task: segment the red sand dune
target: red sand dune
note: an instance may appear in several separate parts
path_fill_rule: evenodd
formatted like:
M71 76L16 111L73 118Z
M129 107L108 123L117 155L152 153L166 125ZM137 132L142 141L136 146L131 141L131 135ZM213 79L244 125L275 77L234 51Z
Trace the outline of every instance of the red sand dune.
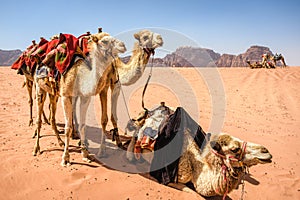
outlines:
M269 199L300 199L300 142L299 138L300 126L300 67L289 67L283 69L279 68L270 70L265 69L233 68L221 68L213 72L218 72L225 90L226 107L222 110L213 111L214 106L223 100L214 90L207 86L207 82L216 78L209 70L203 71L199 74L197 70L190 68L155 68L151 81L145 97L145 103L149 108L163 100L170 106L184 106L198 121L205 131L214 130L214 125L210 125L213 117L218 116L224 119L222 130L244 140L261 144L267 147L273 156L273 163L255 166L250 169L251 174L245 182L245 190L244 199L250 200ZM28 127L29 113L26 88L22 88L23 78L8 67L0 67L0 139L1 162L0 169L0 199L106 199L133 199L204 199L201 196L180 191L161 185L143 175L123 172L106 167L102 163L93 162L89 164L82 162L80 153L73 146L71 154L71 159L74 164L69 167L60 167L62 149L58 145L49 125L43 124L40 143L43 153L35 157L31 155L35 140L31 138L35 127ZM135 86L124 88L125 97L129 99L128 104L131 116L136 116L141 109L141 94L147 75L147 70L143 77ZM125 107L120 103L119 107L120 119L120 129L124 129L124 124L126 113ZM64 122L61 105L59 101L57 115L57 122L62 131ZM240 199L242 189L240 185L238 189L229 194L230 199ZM95 101L95 110L98 122L100 111L98 97ZM113 154L125 162L124 154ZM71 144L76 145L78 141L72 140ZM121 94L118 102L123 102ZM182 86L188 86L189 90Z

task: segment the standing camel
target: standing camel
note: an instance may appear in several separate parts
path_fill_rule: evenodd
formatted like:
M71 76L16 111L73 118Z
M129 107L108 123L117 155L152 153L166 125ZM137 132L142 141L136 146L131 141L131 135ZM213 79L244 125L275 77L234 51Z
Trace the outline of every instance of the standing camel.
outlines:
M108 122L107 109L107 93L109 86L112 92L111 97L111 120L114 128L113 130L112 141L116 140L117 146L123 146L119 138L117 124L117 103L120 92L121 86L122 85L128 86L134 84L143 74L150 57L154 52L155 49L163 45L163 40L160 34L147 30L143 30L134 34L134 37L139 41L134 44L133 53L128 63L126 64L122 62L120 58L117 57L111 64L108 69L109 71L108 73L111 79L106 86L100 93L100 98L102 111L101 122L103 131L106 131L106 126Z
M286 65L284 57L283 58L282 54L278 54L276 53L275 55L270 57L270 60L273 61L273 62L276 67L276 62L279 61L281 61L283 65L283 67L286 67Z
M36 70L37 63L35 61L31 56L32 53L40 46L44 44L48 41L42 37L41 36L39 44L36 44L35 40L32 41L32 45L27 48L16 61L12 66L11 68L13 69L17 69L18 70L18 74L24 75L24 81L23 88L25 85L28 93L29 113L30 114L28 126L32 126L33 124L33 111L32 113L33 101L32 92L34 84L34 78ZM43 110L43 116L45 123L49 124L48 120Z
M90 47L89 58L88 57L89 62L81 59L75 61L66 73L62 74L59 83L59 92L61 99L65 121L65 146L61 164L63 166L70 165L69 142L72 131L73 123L72 119L73 115L72 104L72 98L79 96L81 100L80 113L80 122L79 126L81 139L81 149L83 157L83 160L88 161L87 141L85 135L85 124L86 112L90 101L90 97L100 93L107 80L105 73L106 68L112 61L115 56L119 53L124 53L126 50L124 43L110 36L106 33L99 33L105 36L100 40L96 37L92 37L92 41L89 43ZM105 138L103 133L100 142L100 147L97 155L102 156L105 150ZM36 153L40 150L38 140L40 132L40 127L37 132L38 135L36 144L33 151ZM41 108L38 111L38 120L41 115ZM38 105L44 104L42 100ZM47 59L51 61L51 58ZM38 85L42 87L42 84Z

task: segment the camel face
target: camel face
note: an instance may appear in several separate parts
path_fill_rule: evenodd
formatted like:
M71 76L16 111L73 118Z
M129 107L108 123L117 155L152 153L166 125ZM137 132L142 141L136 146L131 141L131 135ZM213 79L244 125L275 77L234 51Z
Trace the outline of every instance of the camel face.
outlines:
M246 148L245 155L243 161L244 164L249 167L254 165L261 164L270 163L272 158L272 156L269 152L268 149L261 145L253 143L248 142Z
M147 30L143 30L139 32L134 34L135 39L137 39L138 40L141 47L145 48L154 49L162 46L163 44L163 40L160 34L152 32L152 31Z
M121 41L117 39L112 37L113 36L105 36L100 40L98 41L98 45L100 45L102 50L105 50L106 55L109 55L116 56L120 53L124 53L126 50L125 44Z
M220 134L222 135L219 135L217 140L213 142L213 148L230 160L232 160L231 165L234 167L239 167L241 163L246 166L248 167L259 164L270 163L271 161L272 156L269 152L268 149L261 145L249 142L245 142L239 139L229 135L225 134ZM235 162L238 161L240 162Z

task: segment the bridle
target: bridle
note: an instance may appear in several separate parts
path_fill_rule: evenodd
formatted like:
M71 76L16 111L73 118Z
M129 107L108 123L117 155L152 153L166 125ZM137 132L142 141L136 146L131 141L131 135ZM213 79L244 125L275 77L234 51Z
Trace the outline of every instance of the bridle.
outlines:
M228 193L229 187L229 183L227 179L227 174L228 174L235 179L238 179L238 175L236 174L235 173L233 168L236 167L241 168L242 170L242 172L246 173L247 167L244 163L243 160L246 152L247 142L244 141L242 144L241 153L238 159L235 156L231 155L227 155L220 153L213 149L211 149L211 152L221 159L222 163L221 172L223 176L223 180L222 184L220 184L219 188L221 189L224 184L226 184L226 190L224 194L223 195L223 200L225 200L226 197ZM222 195L219 189L217 188L215 191L217 194ZM244 185L243 179L242 182ZM233 164L234 166L234 167L232 166ZM243 195L243 190L242 193Z

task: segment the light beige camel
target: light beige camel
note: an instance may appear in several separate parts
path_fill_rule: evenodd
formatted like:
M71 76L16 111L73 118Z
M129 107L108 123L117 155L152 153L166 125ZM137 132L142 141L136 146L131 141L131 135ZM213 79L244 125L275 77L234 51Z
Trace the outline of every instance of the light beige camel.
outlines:
M121 88L121 84L126 86L134 84L143 74L146 66L152 53L154 54L154 50L159 47L163 46L163 41L162 36L158 34L148 30L143 30L134 34L134 37L139 41L134 44L133 53L128 63L126 64L122 62L120 58L116 58L112 63L109 68L109 76L111 79L106 86L101 92L100 95L102 111L101 122L103 131L105 131L108 122L107 109L107 95L108 87L110 87L112 92L111 99L111 120L114 128L112 137L113 141L116 140L117 145L120 146L122 145L118 135L117 120L117 103Z
M63 75L61 77L59 84L59 91L61 98L65 120L65 146L61 164L64 166L70 164L69 147L69 142L72 131L73 124L72 119L72 98L79 96L81 100L80 113L80 122L79 127L81 138L81 143L83 159L88 162L88 154L85 133L85 125L86 112L90 101L90 97L100 93L107 80L106 75L106 67L111 63L113 59L118 53L122 53L126 51L124 43L110 36L106 33L100 33L99 35L102 39L100 40L96 37L92 36L92 42L89 43L89 47L90 51L89 56L90 63L83 60L76 61L70 69ZM105 138L102 133L98 155L101 156L105 147ZM35 155L39 150L39 144L37 141L34 151ZM39 82L39 86L44 85ZM37 131L39 137L40 130Z
M246 168L259 164L270 163L272 156L266 148L261 145L243 141L227 134L220 134L212 135L210 140L206 145L202 152L193 139L187 131L184 135L184 141L182 155L179 161L178 170L178 183L171 183L168 185L179 189L188 191L192 191L184 185L189 182L193 183L196 192L204 196L213 196L220 195L225 199L226 195L234 189L235 189L241 179L242 176L245 172Z

